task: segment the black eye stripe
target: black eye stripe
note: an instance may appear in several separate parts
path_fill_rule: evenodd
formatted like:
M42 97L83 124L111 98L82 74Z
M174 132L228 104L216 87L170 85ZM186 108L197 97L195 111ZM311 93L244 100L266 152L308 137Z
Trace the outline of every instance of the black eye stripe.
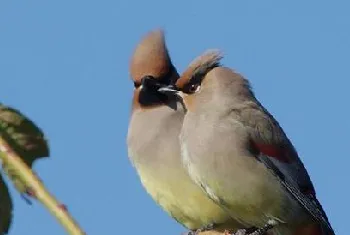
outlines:
M136 88L140 87L141 84L136 82L134 82L134 87Z
M197 84L193 84L189 86L189 90L194 91L197 89L198 85Z
M199 85L200 87L203 78L204 77L200 75L202 74L195 74L197 75L193 76L192 77L188 83L183 87L182 91L189 94L195 93L195 92Z
M167 73L160 77L154 77L151 75L146 75L143 77L147 77L147 76L151 77L155 80L160 84L168 85L173 83L176 81L172 81L173 77L176 77L174 76L173 76L176 71L174 66L171 66L168 71ZM134 80L134 87L137 88L141 86L142 84L142 82L135 82Z
M183 92L190 94L195 93L198 87L199 85L200 87L200 83L190 83L192 82L188 83L183 89Z

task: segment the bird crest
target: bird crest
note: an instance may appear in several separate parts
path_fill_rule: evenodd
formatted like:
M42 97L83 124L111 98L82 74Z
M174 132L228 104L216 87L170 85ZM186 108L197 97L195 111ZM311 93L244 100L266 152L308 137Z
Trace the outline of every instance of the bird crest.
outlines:
M181 88L185 85L192 79L196 77L202 77L206 75L209 71L216 67L220 67L221 65L220 61L221 61L223 57L223 53L220 50L214 49L205 52L201 55L196 58L191 62L189 66L181 76L177 83L176 82L177 87Z

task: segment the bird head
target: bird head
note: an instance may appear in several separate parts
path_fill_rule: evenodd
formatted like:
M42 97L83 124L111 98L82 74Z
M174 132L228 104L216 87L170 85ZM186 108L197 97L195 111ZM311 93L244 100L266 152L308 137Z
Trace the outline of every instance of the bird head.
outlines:
M131 58L130 63L129 71L135 87L133 105L134 108L147 108L162 105L169 100L169 96L167 96L158 91L160 87L168 85L175 82L179 76L171 61L166 45L163 30L154 30L145 35L136 48Z
M210 85L212 79L209 78L208 74L214 69L221 66L220 61L223 57L221 52L218 50L209 50L194 60L176 82L167 86L163 86L157 90L162 93L167 95L171 95L175 94L183 100L188 111L193 107L193 102L196 97L201 93L203 89Z

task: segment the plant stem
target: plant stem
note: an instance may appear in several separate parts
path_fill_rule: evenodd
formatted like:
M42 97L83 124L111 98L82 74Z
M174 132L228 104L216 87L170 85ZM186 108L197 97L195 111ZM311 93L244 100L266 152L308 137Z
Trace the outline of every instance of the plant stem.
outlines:
M30 168L26 165L18 154L14 152L4 139L0 135L0 158L2 162L10 166L16 170L16 174L19 178L34 194L36 199L41 202L60 223L67 231L71 235L85 235L85 233L74 220L73 218L59 201L55 199L53 195L50 194L43 184L37 177Z

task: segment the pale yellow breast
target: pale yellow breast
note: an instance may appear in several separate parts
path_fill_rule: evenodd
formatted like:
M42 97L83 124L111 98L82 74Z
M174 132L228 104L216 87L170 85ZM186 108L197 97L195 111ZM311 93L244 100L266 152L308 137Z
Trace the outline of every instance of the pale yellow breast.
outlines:
M226 212L218 206L210 199L205 194L198 186L194 184L186 174L179 171L174 174L173 170L164 175L161 171L151 170L141 166L139 166L137 170L142 183L146 190L159 205L169 214L189 229L195 229L214 222L220 224L231 220Z
M182 165L179 140L178 138L182 124L184 113L175 112L167 107L159 107L159 108L145 112L134 111L130 123L128 134L128 151L130 159L135 167L142 183L145 189L160 206L170 215L185 226L191 229L197 229L212 223L216 223L220 224L229 220L232 223L230 216L210 199L207 196L203 190L192 181Z

